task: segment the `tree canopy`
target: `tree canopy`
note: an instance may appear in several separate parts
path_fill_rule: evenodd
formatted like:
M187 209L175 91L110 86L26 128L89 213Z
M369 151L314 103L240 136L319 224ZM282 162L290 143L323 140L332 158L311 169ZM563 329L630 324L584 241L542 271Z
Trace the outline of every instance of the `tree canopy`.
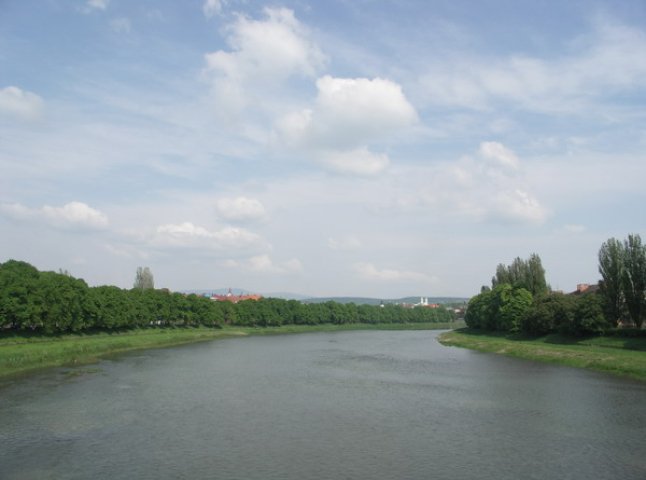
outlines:
M469 327L486 330L529 333L540 335L556 332L571 335L579 335L603 333L617 324L628 307L628 298L634 298L634 318L641 318L646 310L643 302L644 286L638 281L646 281L642 268L646 269L646 258L638 236L630 236L624 244L612 238L603 244L599 253L599 270L603 278L599 294L594 288L590 292L579 294L566 294L551 291L545 279L545 273L538 255L532 254L527 261L517 257L509 266L499 264L492 279L492 289L485 288L469 301L465 319Z
M174 293L164 289L154 289L149 269L139 267L134 289L127 290L112 286L89 287L83 280L74 278L67 273L42 272L25 262L10 260L0 265L0 331L31 331L51 334L86 331L92 329L112 330L149 327L197 326L219 327L226 324L245 326L277 326L287 324L401 323L448 322L454 319L454 312L445 308L406 308L389 304L385 307L337 303L331 301L320 304L304 304L298 301L269 298L242 301L236 304L224 301L214 301L209 298L192 294Z
M549 289L545 277L545 272L540 257L534 253L526 261L519 257L515 258L512 263L508 266L501 264L497 266L495 275L492 279L492 288L502 284L508 284L515 288L523 288L533 295L538 295L546 293Z

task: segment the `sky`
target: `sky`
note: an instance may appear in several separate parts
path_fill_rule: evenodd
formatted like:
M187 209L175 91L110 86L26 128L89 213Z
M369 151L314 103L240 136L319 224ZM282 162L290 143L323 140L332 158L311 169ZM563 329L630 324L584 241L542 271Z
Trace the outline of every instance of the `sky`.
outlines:
M65 270L93 285L133 286L137 266L150 266L157 286L174 290L238 288L257 293L292 292L312 296L472 296L490 281L497 265L538 253L552 288L567 291L599 279L597 255L602 242L636 233L646 237L646 3L642 0L586 1L294 0L139 0L0 0L0 261L24 260L42 270Z

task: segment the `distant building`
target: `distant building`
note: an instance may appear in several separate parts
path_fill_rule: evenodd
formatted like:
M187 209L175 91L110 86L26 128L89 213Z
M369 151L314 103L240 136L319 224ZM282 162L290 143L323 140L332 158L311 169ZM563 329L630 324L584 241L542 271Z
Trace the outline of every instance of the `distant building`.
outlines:
M594 293L598 291L599 289L599 285L597 284L593 284L593 285L585 283L580 283L582 284L577 284L576 290L570 293L572 295L580 295L586 293Z
M237 303L244 300L252 300L256 301L264 298L258 294L244 294L236 295L232 293L231 289L229 289L226 295L213 294L210 298L214 301L227 301L233 303Z
M428 298L429 297L420 297L420 302L413 305L411 306L414 307L437 308L439 308L440 305L437 303L429 303Z

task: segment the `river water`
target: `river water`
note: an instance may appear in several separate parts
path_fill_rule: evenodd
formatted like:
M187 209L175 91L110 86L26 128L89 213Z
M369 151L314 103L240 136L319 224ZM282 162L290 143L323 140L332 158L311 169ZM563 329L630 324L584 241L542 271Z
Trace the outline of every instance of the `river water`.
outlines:
M525 479L646 480L646 385L587 371L530 362L439 345L433 331L358 331L228 339L173 348L146 351L117 357L92 366L52 370L0 385L0 479L12 479L376 479Z

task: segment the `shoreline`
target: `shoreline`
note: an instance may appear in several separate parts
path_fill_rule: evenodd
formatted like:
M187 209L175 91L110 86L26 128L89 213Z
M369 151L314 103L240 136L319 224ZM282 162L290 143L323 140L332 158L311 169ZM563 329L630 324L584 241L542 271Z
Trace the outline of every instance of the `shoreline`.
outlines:
M592 370L646 382L646 338L610 337L596 337L576 339L553 334L535 338L516 337L502 334L483 333L465 328L444 333L437 338L442 345L471 349L482 352L500 354L530 360Z
M0 379L5 380L52 368L93 364L106 357L132 351L176 346L185 344L251 335L268 335L361 330L440 330L454 328L462 324L454 322L450 323L344 324L292 325L265 327L242 327L228 326L220 328L194 327L137 329L120 332L99 332L50 336L13 335L0 338Z

